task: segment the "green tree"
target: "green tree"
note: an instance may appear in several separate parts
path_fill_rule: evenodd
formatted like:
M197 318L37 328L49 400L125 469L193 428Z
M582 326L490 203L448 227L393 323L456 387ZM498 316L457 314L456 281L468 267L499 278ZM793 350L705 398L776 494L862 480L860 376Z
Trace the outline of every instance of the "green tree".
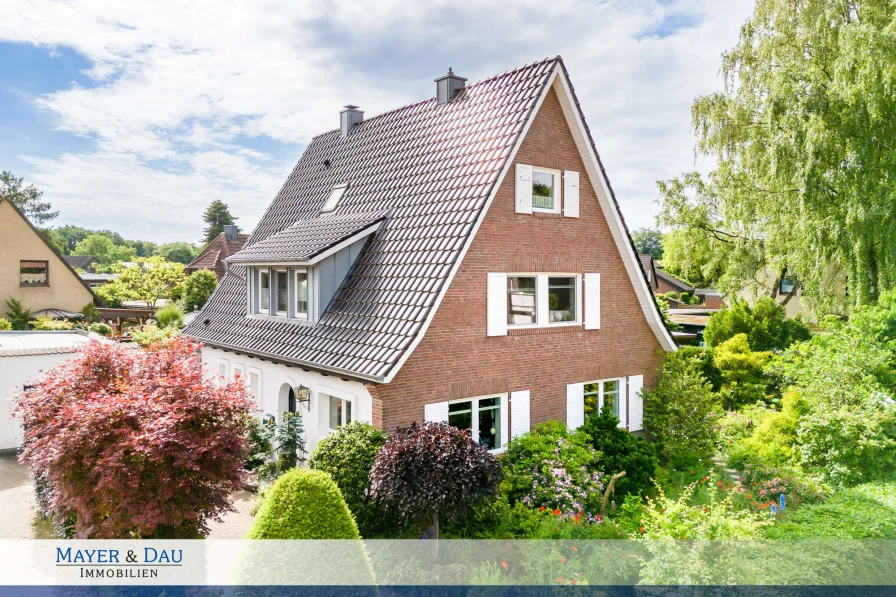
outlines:
M651 255L653 259L658 261L663 259L663 247L662 242L663 234L659 229L654 229L643 227L632 232L632 238L638 253Z
M102 268L108 268L116 263L124 261L132 261L135 257L135 250L129 247L116 245L112 239L104 234L100 233L94 233L77 243L72 254L77 255L91 255L95 257L98 265Z
M56 218L59 212L52 211L52 205L47 201L43 201L43 193L33 185L24 186L24 178L17 178L9 171L2 171L0 175L0 199L7 199L28 217L35 225L40 226Z
M216 276L212 271L204 269L200 269L189 275L184 282L183 287L183 292L182 303L186 312L190 312L201 309L208 300L216 287L218 282Z
M204 244L208 244L223 231L225 225L233 225L237 219L231 215L227 205L219 200L214 200L206 210L203 217L204 221L208 226L203 230L204 238Z
M177 262L187 266L197 255L199 251L197 247L188 243L182 242L173 242L160 245L155 248L154 254L163 257L168 261Z
M854 0L846 3L823 0L757 0L752 16L742 27L738 43L723 55L721 70L725 83L723 91L697 98L692 109L698 152L714 159L718 165L710 179L708 192L693 204L705 208L711 201L717 218L706 230L721 242L754 255L778 272L785 267L802 282L803 294L825 305L847 300L856 305L875 303L880 292L896 285L896 220L893 198L896 193L896 37L896 5L886 0ZM701 222L673 209L668 213L683 229L701 228ZM837 292L831 279L848 275L849 297Z
M721 392L726 403L725 407L729 410L758 401L766 395L766 390L769 383L765 377L763 370L772 358L772 353L768 351L752 351L746 334L742 333L736 335L717 346L713 351L713 363L720 373L723 381Z
M70 255L74 254L75 248L78 243L90 236L94 232L81 227L70 225L52 229L51 234L56 238L61 246L61 252L66 255Z
M144 303L149 307L154 306L159 299L168 298L172 288L181 283L184 278L183 265L179 263L169 262L158 256L147 258L136 258L132 266L126 267L120 265L115 268L119 275L117 279L102 286L97 289L100 296L107 304L125 301L136 301Z
M704 339L709 347L715 347L739 334L746 334L750 349L758 351L783 350L795 342L808 340L812 335L807 326L797 319L788 319L783 308L770 298L762 296L752 307L744 301L736 299L730 307L712 315L704 331Z

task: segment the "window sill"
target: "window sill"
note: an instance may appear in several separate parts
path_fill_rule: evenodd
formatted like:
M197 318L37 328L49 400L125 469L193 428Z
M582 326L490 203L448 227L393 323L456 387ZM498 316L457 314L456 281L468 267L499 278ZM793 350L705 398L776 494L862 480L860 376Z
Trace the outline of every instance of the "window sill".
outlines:
M537 217L544 218L562 219L563 217L562 213L558 212L536 211L538 210L533 209L532 215Z
M547 334L568 333L582 331L583 327L582 323L573 323L569 324L555 324L545 327L508 327L508 336L517 336L540 335Z
M51 285L48 283L39 284L35 283L31 283L29 284L20 284L20 288L33 288L31 287L42 288L48 287Z
M288 323L304 327L313 325L313 323L304 318L289 318L285 316L274 316L255 313L256 314L249 314L245 317L252 319L263 321L271 321Z

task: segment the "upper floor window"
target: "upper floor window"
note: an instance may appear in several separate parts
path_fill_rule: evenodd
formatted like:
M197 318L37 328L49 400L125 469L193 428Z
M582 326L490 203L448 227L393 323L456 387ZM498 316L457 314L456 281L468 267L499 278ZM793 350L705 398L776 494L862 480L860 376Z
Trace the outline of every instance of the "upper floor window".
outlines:
M276 311L278 315L286 316L288 311L289 295L288 278L288 274L286 270L278 270L275 272L276 276L276 294L277 298L276 303Z
M782 277L780 284L780 294L788 294L793 291L796 284L796 280L792 276L786 275Z
M561 172L558 170L535 167L532 168L532 210L553 213L560 213L560 184Z
M268 312L270 309L270 271L265 269L259 271L259 310L263 312Z
M321 210L323 212L327 212L335 210L339 202L347 190L348 184L344 182L344 184L335 185L331 191Z
M549 319L550 323L565 322L575 322L577 319L577 281L576 277L548 277L548 284Z
M508 274L507 279L507 294L506 305L508 326L547 326L553 324L574 324L580 322L580 279L578 275L522 274Z
M48 261L40 261L22 260L20 263L20 286L49 286L48 275Z
M295 295L296 297L295 312L296 317L307 317L308 311L308 289L307 272L301 271L297 271L295 274Z
M507 303L508 309L508 325L531 324L537 323L536 304L536 276L508 276L508 299Z
M247 277L253 283L249 285L249 306L252 314L282 317L286 318L309 319L310 299L308 270L304 268L299 269L285 266L270 268L264 267L250 268L251 275Z

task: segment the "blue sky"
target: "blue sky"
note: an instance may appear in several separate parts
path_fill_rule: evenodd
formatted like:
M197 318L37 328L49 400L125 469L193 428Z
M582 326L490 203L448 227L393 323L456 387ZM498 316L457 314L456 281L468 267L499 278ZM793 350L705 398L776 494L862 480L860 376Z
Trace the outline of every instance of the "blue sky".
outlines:
M433 95L433 80L449 67L473 81L552 55L563 55L630 228L650 226L657 210L655 181L695 168L689 108L694 97L718 89L719 53L736 42L739 26L752 9L751 0L649 0L589 2L577 0L479 2L471 0L408 3L391 0L368 3L348 1L181 2L162 0L152 3L35 0L12 10L0 24L0 165L40 187L61 214L55 225L72 224L120 231L124 236L162 242L200 238L202 210L213 199L225 200L244 228L252 229L311 137L336 126L341 105L358 103L370 116Z

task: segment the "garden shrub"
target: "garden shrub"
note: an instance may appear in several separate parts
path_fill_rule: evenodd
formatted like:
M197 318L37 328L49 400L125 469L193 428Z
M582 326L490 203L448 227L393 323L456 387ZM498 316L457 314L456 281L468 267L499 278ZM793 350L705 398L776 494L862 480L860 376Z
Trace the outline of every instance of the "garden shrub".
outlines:
M211 270L201 269L194 272L186 278L183 284L183 295L181 301L187 313L198 310L202 308L208 300L218 284L217 276Z
M443 423L425 422L395 429L378 453L370 470L371 495L392 508L402 523L408 524L433 522L437 538L439 518L443 518L448 522L459 519L466 514L471 506L494 495L501 477L501 467L492 455L482 446L470 438L469 433Z
M350 511L332 478L326 472L297 467L280 476L266 493L248 535L248 539L360 539L358 529Z
M766 397L766 392L769 382L764 373L764 367L771 361L772 353L768 351L760 352L751 350L746 334L738 334L718 345L713 351L713 363L720 374L723 381L721 392L726 408L731 410L743 405L755 403Z
M183 327L183 314L175 304L171 303L158 310L155 314L155 318L160 328L167 328L172 327L179 328Z
M21 418L24 429L21 460L30 466L34 475L45 477L53 486L50 510L55 520L74 520L74 538L196 538L208 531L208 521L231 509L229 495L243 486L243 466L247 453L248 424L254 401L243 384L211 382L204 377L198 343L180 339L161 349L138 351L113 343L91 343L75 358L52 369L17 398L14 413Z
M155 345L164 345L179 337L180 333L179 329L175 327L162 328L152 325L145 325L140 328L131 328L130 331L132 339L141 346L148 347Z
M73 329L73 323L66 319L58 320L45 316L29 322L30 326L33 330L48 331L65 331Z
M94 289L95 294L99 297L105 307L110 308L121 308L124 300L117 287L110 284L105 284Z
M384 523L388 523L388 515L370 495L370 484L369 473L377 454L385 443L388 436L367 423L356 421L342 427L319 442L309 461L309 466L313 469L322 470L330 474L355 517L362 536L368 537L382 530Z
M538 424L529 432L510 441L505 454L501 457L506 479L501 490L506 490L511 504L520 502L530 507L544 507L551 510L559 509L567 519L586 511L592 517L598 513L603 487L600 474L595 467L599 456L590 443L590 436L581 429L569 432L564 422L550 421Z
M666 358L673 359L681 359L687 361L697 360L699 364L698 368L712 387L712 391L717 392L721 389L723 381L721 373L715 365L713 350L703 347L686 345L679 347L677 351L673 353L668 353Z
M276 478L291 469L304 464L306 456L303 421L300 413L284 411L276 423L272 421L256 428L256 432L262 435L262 444L269 447L269 452L264 455L255 455L263 462L256 470L257 477L261 480L266 481Z
M83 317L84 321L89 324L99 322L101 317L99 310L93 302L89 302L80 311Z
M742 484L750 490L750 499L757 504L770 501L778 502L781 494L785 495L787 506L794 506L806 503L817 503L833 493L830 488L807 474L800 468L796 466L789 466L771 467L760 465L751 465L744 468L742 475Z
M653 445L624 429L619 428L619 419L607 407L600 414L591 413L580 430L589 436L589 443L597 452L596 460L593 466L604 473L607 479L624 470L627 475L617 480L614 486L614 492L620 499L629 494L644 495L652 488L652 480L656 474L657 460Z
M792 390L785 394L782 401L782 409L778 411L771 410L766 413L750 435L742 439L739 444L743 464L739 464L735 459L729 458L729 465L742 470L744 464L754 464L775 467L799 462L799 453L794 451L800 417L808 412L808 407L800 392Z
M709 347L715 347L739 334L747 334L750 350L757 351L783 350L796 342L810 340L811 332L801 320L787 318L784 308L770 297L760 297L752 307L743 300L735 300L731 306L712 315L704 331L704 339Z
M0 317L0 331L7 331L12 330L12 325L10 321L4 318Z
M32 312L28 309L18 300L14 298L11 298L6 301L6 318L10 323L13 330L25 330L29 329L29 323L32 318Z
M273 448L270 437L270 433L268 425L262 419L255 419L255 423L251 426L249 436L249 449L247 458L245 464L245 468L250 471L254 471L266 463L273 453Z
M715 422L718 417L718 398L711 390L711 386L701 372L701 364L698 357L676 358L672 352L664 361L663 368L656 388L644 391L644 426L654 443L660 463L681 468L708 461L715 452Z
M89 331L108 337L112 336L113 329L107 324L100 322L94 323L89 326Z

